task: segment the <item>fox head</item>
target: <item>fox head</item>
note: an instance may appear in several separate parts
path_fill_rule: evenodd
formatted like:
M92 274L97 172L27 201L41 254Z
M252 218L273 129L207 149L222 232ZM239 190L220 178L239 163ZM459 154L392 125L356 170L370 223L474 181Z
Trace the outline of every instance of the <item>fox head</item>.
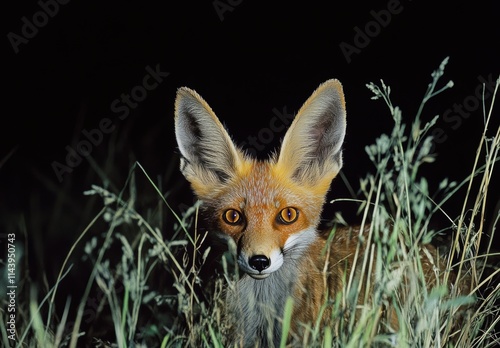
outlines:
M194 90L184 87L178 89L175 104L175 133L181 156L180 169L195 193L202 202L203 213L211 229L232 238L237 246L239 268L253 278L262 279L277 271L290 260L297 259L302 253L317 237L317 230L323 205L332 180L342 167L342 147L346 126L345 100L341 84L338 80L332 79L321 84L301 107L283 138L280 151L274 154L266 161L258 161L250 157L237 147L209 105Z

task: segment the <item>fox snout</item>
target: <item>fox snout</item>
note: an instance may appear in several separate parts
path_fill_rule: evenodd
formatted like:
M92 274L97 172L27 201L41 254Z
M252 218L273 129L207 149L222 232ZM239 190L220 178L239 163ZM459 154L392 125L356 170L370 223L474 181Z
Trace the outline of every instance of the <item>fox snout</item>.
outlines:
M238 243L237 261L240 269L254 279L264 279L274 273L290 264L295 264L303 257L303 253L316 238L316 231L312 227L287 236L281 243L276 244L272 242L274 236L276 243L282 239L276 237L276 231L268 236L260 235L259 238L255 238L255 234L249 233L241 237Z
M274 249L267 255L263 253L255 252L257 253L248 253L242 250L239 251L238 256L238 264L241 270L250 276L255 279L264 279L274 272L281 268L284 260L282 251L279 249Z

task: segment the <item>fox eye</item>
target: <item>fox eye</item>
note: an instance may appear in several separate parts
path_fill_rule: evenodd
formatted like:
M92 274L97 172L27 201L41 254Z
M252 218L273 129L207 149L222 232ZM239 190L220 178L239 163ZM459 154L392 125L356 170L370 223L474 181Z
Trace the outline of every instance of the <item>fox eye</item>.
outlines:
M223 220L228 224L231 225L237 225L241 223L243 219L242 218L242 214L238 211L234 209L227 209L222 215Z
M278 216L279 221L285 224L290 224L296 221L298 217L299 213L299 211L295 208L291 207L287 207L280 211L279 215Z

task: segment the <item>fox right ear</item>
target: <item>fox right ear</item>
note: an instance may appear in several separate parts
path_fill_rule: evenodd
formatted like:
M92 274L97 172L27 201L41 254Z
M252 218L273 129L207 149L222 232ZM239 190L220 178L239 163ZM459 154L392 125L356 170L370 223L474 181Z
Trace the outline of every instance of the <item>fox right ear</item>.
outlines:
M213 194L227 181L236 176L238 169L244 167L245 158L241 151L236 147L225 129L210 107L197 92L186 87L178 88L175 104L175 132L178 146L182 156L181 161L181 172L191 184L193 189L200 198Z
M280 171L300 184L315 188L320 193L326 192L332 180L338 173L342 166L342 146L346 129L346 116L344 95L341 83L335 79L325 81L319 86L301 107L284 138L277 162L277 167Z

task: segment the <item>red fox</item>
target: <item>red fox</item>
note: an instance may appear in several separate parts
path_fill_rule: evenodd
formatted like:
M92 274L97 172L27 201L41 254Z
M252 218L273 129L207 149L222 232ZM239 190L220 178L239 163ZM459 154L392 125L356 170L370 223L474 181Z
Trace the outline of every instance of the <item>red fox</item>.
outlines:
M193 90L183 87L178 89L175 104L175 133L181 156L181 171L202 203L202 212L211 229L233 240L236 246L238 266L244 274L227 294L226 310L232 326L231 343L240 346L280 346L283 314L287 297L294 299L291 333L300 333L301 323L316 323L319 317L322 324L328 325L333 306L325 306L329 298L334 298L343 290L346 280L344 276L352 271L359 276L359 270L354 265L355 252L363 253L364 247L359 242L360 229L343 227L335 229L333 237L319 233L318 228L323 207L331 183L342 167L342 149L346 128L346 110L342 85L337 79L331 79L321 84L301 107L283 138L280 150L264 162L251 158L235 145L228 133L205 100ZM422 264L431 284L435 268L445 269L444 263L434 259L436 252L432 246L426 246ZM398 325L397 313L388 308L386 315L390 326L395 329ZM360 294L370 293L361 287ZM360 304L365 299L360 295Z

